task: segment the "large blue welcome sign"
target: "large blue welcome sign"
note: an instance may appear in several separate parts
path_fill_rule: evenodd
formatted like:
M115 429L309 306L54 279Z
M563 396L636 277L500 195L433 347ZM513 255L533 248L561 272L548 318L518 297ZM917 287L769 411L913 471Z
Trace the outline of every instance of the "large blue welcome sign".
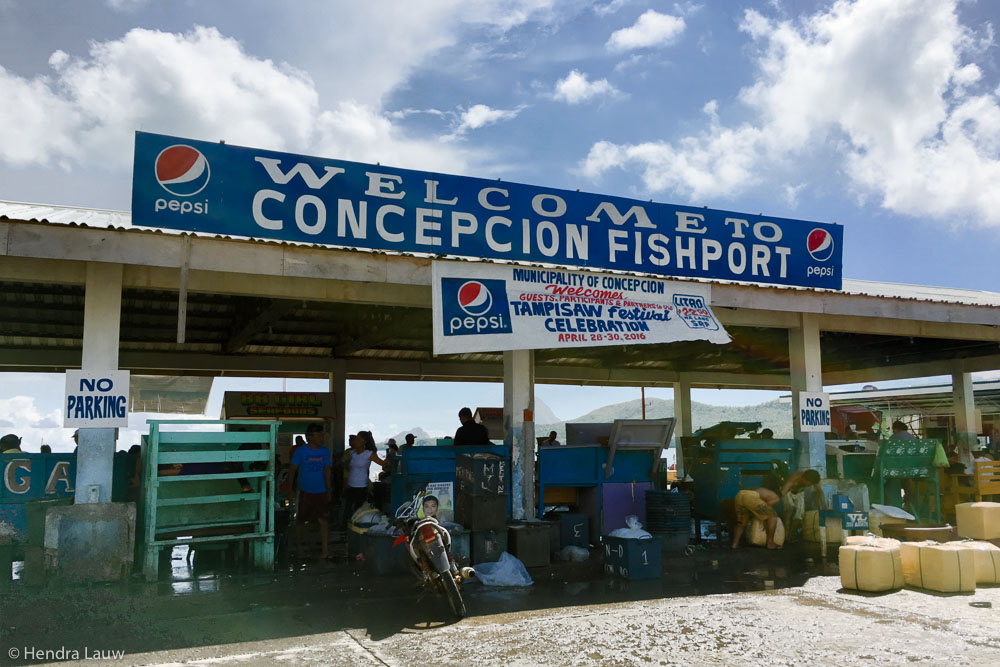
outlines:
M132 212L135 225L362 248L532 262L658 274L665 276L709 278L840 289L842 228L837 224L808 222L725 211L646 202L638 200L268 151L139 132L136 136Z

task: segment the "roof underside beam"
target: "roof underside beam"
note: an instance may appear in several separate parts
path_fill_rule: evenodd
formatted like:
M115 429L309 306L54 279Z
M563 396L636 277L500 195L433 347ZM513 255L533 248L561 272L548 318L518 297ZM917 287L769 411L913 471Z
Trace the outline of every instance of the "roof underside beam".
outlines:
M123 351L120 355L119 368L150 374L181 375L219 375L311 377L325 377L334 370L335 357L300 357L256 355L225 355L205 353ZM651 369L612 369L572 366L555 366L540 364L536 370L537 382L580 384L644 386L668 386L680 381L690 382L694 387L788 389L788 374L749 374L718 372L680 372ZM502 365L498 363L438 360L424 361L400 360L349 359L347 363L348 376L357 379L454 380L502 381ZM824 386L946 375L956 372L974 372L1000 369L1000 354L961 359L823 373ZM0 349L0 369L6 372L23 371L59 372L80 366L81 354L79 350L30 350Z
M186 239L190 239L191 289L277 298L335 300L430 307L430 258L242 240L83 227L43 223L0 221L0 255L5 255L4 266L14 260L34 260L34 266L18 267L21 275L37 274L42 282L54 282L45 276L54 262L119 262L127 266L125 278L141 286L177 289ZM751 285L716 283L711 286L714 307L789 313L813 313L838 317L866 316L878 319L923 322L980 324L995 327L999 324L996 307L917 299L906 299L801 289L764 288ZM194 279L199 272L211 274L198 283ZM753 326L769 326L760 322L747 323ZM311 294L301 293L304 286Z

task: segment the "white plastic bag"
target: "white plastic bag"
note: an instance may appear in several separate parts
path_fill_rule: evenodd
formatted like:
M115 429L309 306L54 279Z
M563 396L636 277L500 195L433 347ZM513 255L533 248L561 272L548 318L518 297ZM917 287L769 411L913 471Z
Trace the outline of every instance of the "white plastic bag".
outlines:
M485 586L508 587L530 586L534 583L521 561L507 552L503 552L497 562L490 562L475 565L476 578Z
M589 559L589 552L586 548L570 545L565 546L557 554L560 560L570 562L583 562Z
M637 515L630 515L626 517L627 527L614 530L609 534L611 537L641 539L647 539L653 537L650 533L642 529L642 525L638 520Z
M389 521L387 517L369 503L364 503L355 511L351 518L350 522L357 527L366 529L375 524Z
M398 536L400 533L399 529L386 521L374 524L367 530L368 534L375 535L383 535Z

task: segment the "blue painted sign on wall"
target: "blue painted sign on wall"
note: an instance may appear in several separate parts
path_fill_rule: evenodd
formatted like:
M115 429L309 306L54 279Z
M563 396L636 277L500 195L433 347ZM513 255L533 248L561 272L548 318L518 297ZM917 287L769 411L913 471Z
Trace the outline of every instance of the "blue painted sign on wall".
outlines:
M709 278L840 289L842 281L842 226L834 224L802 221L703 208L646 202L632 199L297 155L137 132L134 158L132 220L134 225L371 249L547 263L567 266L644 272L668 276Z
M3 476L0 482L0 534L10 533L21 541L26 534L26 523L25 504L32 500L56 498L75 494L76 454L22 454L0 454L0 468Z

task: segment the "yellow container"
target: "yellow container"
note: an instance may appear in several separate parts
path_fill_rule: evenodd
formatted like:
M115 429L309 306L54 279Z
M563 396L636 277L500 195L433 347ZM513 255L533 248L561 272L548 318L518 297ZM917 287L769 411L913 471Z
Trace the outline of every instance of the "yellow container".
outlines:
M959 536L979 540L991 540L1000 538L1000 503L984 502L955 504L955 509L957 521L957 531Z
M953 544L941 544L929 542L902 542L900 548L904 580L907 585L948 593L955 592L973 592L976 588L976 571L975 556L973 550Z
M894 540L884 540L884 542L896 542L895 546L886 544L880 545L874 544L875 540L871 540L872 545L858 544L839 547L838 558L842 587L847 589L877 592L897 590L903 587L904 581L899 543Z
M812 510L804 512L802 530L803 528L803 539L807 542L820 542L819 529L819 510Z
M752 518L751 522L747 528L747 540L751 545L764 547L767 544L765 524L756 518ZM778 518L773 541L779 546L783 546L785 538L785 529L780 518Z
M974 554L976 578L977 584L1000 584L1000 548L991 543L982 541L966 541L962 542L950 542L946 544L960 546L972 550Z

